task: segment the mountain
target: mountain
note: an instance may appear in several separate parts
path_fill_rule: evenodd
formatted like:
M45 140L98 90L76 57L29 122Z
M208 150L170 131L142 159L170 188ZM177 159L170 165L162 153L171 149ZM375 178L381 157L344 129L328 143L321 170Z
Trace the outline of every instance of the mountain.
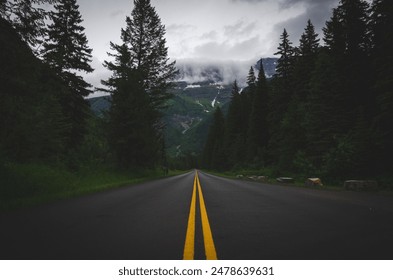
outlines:
M259 61L254 64L247 62L236 62L232 61L228 62L209 62L187 61L178 61L177 66L179 73L177 80L186 82L190 84L205 82L214 83L231 84L236 79L240 85L244 85L246 83L246 79L250 66L259 69ZM275 73L277 58L262 58L266 77L271 78Z
M259 71L260 69L260 61L262 60L263 65L265 73L265 76L268 78L272 78L273 76L276 72L277 60L279 59L275 58L264 58L260 60L259 60L254 67L256 69Z
M250 65L240 68L233 64L220 65L206 64L180 64L178 80L172 90L173 98L168 102L168 107L164 113L164 120L166 124L166 145L169 157L179 157L187 155L197 156L201 153L207 136L208 129L211 123L214 107L218 105L226 112L231 98L232 84L236 77L240 77L243 82L239 82L240 85L245 86L245 81ZM110 106L110 97L97 97L89 99L92 110L98 115L102 116L103 112L108 110ZM276 58L267 58L262 60L264 65L265 75L269 78L273 76L275 72ZM252 66L259 70L259 61ZM239 72L243 69L242 73Z

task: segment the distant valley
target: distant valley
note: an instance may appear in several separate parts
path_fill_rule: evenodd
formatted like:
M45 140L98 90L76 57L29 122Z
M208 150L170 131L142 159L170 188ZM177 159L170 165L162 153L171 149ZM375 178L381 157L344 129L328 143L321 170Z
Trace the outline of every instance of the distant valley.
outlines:
M179 70L179 77L172 91L173 97L169 102L167 110L164 113L164 120L166 124L166 146L169 157L182 157L188 155L196 156L201 153L206 139L211 120L211 116L215 106L220 105L224 112L227 110L231 96L232 84L234 80L228 81L228 76L232 75L238 71L235 67L215 65L198 65L198 67L193 67L193 65L180 65ZM99 116L110 108L110 96L90 98L89 100L93 111ZM265 58L263 62L266 77L270 78L274 75L277 58ZM238 79L240 86L245 86L245 80L247 73L246 71L234 79ZM259 61L253 66L258 72L258 68Z

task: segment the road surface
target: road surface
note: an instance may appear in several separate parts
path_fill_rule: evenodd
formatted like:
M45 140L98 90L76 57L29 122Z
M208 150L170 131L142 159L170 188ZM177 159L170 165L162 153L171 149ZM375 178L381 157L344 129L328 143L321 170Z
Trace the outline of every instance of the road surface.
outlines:
M337 259L393 259L393 197L367 193L325 191L220 178L201 172L192 171L186 174L63 201L31 209L0 214L1 239L0 259L105 259L137 259L146 260L169 259L267 259L271 260L290 259L312 260Z

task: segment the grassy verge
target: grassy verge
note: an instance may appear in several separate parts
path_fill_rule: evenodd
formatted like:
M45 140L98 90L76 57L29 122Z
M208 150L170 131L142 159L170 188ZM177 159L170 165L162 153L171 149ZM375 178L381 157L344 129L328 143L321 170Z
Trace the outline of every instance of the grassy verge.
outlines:
M56 200L69 198L84 195L118 187L135 184L164 177L162 170L155 170L128 172L123 172L108 168L103 167L76 172L72 172L64 168L45 165L31 164L8 164L0 166L0 211L6 211L14 209L28 207L45 203ZM169 176L180 174L183 172L177 171L170 171Z
M273 185L281 185L299 187L303 188L318 189L330 190L339 191L343 191L344 187L337 184L325 184L325 182L323 186L305 186L305 182L307 178L303 176L297 176L294 174L287 174L286 177L294 178L294 183L287 184L278 182L276 178L281 176L280 174L276 174L276 171L269 169L260 169L256 170L250 169L241 169L243 170L233 171L218 172L212 171L206 171L212 174L231 179L237 179L237 175L242 175L244 180L248 180L253 181L247 177L252 176L268 176L267 180L260 183L265 183Z
M266 168L267 169L244 169L221 172L207 171L208 173L223 177L232 179L236 179L238 175L243 175L243 180L252 180L247 177L252 176L267 176L268 178L264 183L275 185L281 185L297 187L313 189L329 190L334 191L347 191L344 187L344 181L334 180L336 181L325 181L323 177L322 179L323 186L308 186L304 184L307 178L303 175L296 174L286 173L284 177L289 177L294 178L294 182L289 184L284 184L277 181L276 178L284 175L279 173L275 170ZM379 187L377 190L363 191L366 192L376 192L383 195L393 195L393 179L390 175L390 177L379 177L375 179L379 183Z

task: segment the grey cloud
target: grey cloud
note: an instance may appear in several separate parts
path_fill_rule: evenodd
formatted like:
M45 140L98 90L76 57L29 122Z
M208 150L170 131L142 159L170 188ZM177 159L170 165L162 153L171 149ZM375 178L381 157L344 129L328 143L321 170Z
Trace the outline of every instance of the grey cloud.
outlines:
M280 7L284 9L291 8L291 7L299 4L303 4L308 7L313 6L330 6L335 3L338 3L338 0L229 0L234 3L239 2L254 4L270 2L271 3L279 3Z
M166 27L166 29L167 33L179 34L180 35L185 33L189 33L195 30L196 28L195 26L187 24L172 24Z
M93 56L92 59L91 66L93 67L94 71L93 73L85 74L86 73L81 73L87 82L91 84L94 88L99 87L103 87L101 84L101 80L105 80L110 77L111 73L102 65L102 63L97 57ZM103 94L99 92L95 92L92 96L99 96Z
M298 42L302 33L303 33L309 19L310 19L314 26L316 31L319 35L320 40L323 36L322 29L325 25L326 21L330 18L332 13L332 9L337 6L339 0L286 0L287 4L294 3L301 3L299 2L310 3L306 8L305 12L298 16L287 20L280 23L275 26L272 34L276 39L275 49L271 52L275 52L279 42L279 38L282 33L284 28L289 32L290 38L294 45L298 45Z
M215 40L217 38L218 34L216 31L212 31L205 33L201 35L200 39Z
M230 37L237 36L248 35L253 31L256 29L256 24L255 22L247 23L243 21L238 21L236 24L232 25L228 25L224 27L224 35Z
M110 14L111 19L112 18L120 16L123 16L127 13L123 10L117 10L113 12Z
M212 81L221 82L225 84L231 84L236 79L241 87L246 85L246 77L249 70L250 66L254 65L256 61L252 60L248 61L238 61L234 60L230 61L211 60L191 59L184 59L177 61L177 67L183 75L179 80L185 81L189 83L196 83L201 82L206 80L206 75L211 73L211 77L207 77ZM217 80L217 71L222 80Z
M282 5L286 6L290 6L295 5L299 3L314 4L331 2L335 2L332 0L279 0L275 1L269 0L229 0L232 2L238 2L255 3L274 2L278 2Z
M219 43L215 41L208 42L195 47L194 50L194 55L197 57L207 57L211 58L230 57L236 59L245 55L243 54L248 54L247 57L251 57L255 56L258 50L259 42L259 36L254 37L233 43L225 42Z
M267 2L270 0L229 0L232 2L241 2L256 3Z
M283 8L288 8L295 5L300 4L298 3L304 4L309 7L317 6L318 7L323 7L330 6L333 4L338 2L338 0L283 0L279 2Z

